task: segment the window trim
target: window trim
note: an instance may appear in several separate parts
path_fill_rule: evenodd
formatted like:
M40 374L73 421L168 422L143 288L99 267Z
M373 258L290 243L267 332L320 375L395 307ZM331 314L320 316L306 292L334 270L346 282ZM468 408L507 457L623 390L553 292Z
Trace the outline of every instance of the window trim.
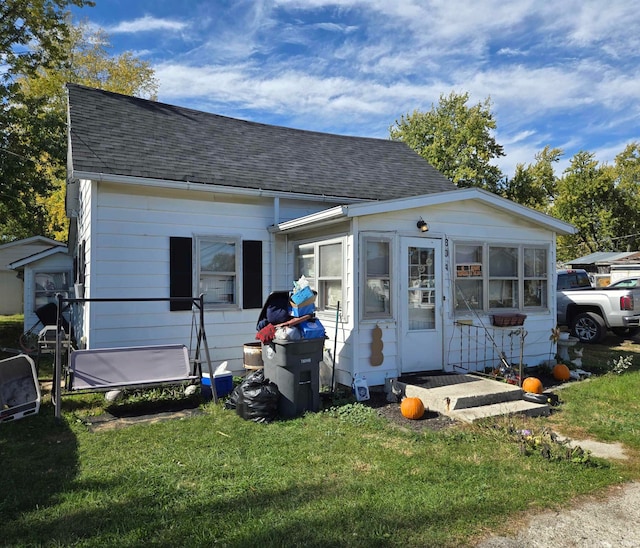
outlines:
M550 298L552 269L550 264L551 248L549 244L494 242L484 242L459 240L453 242L452 264L453 280L452 287L454 302L456 302L458 280L464 278L457 275L459 268L467 263L456 263L457 246L469 246L481 248L482 257L481 268L482 275L477 278L482 284L482 305L472 311L488 314L513 311L522 312L550 311ZM516 307L494 308L489 307L490 297L489 288L491 280L514 279L510 277L490 277L490 249L507 248L517 249L517 276L518 302ZM546 277L532 276L525 277L525 250L533 250L544 250L546 257ZM545 304L538 306L525 306L525 282L531 280L541 280L546 282L546 295ZM471 313L468 308L460 306L453 306L453 316L465 316Z
M200 294L201 280L201 243L205 241L219 243L232 244L235 250L234 263L235 271L233 275L234 302L226 303L219 303L205 302L205 309L209 310L236 309L241 309L242 303L240 302L242 293L241 280L242 265L241 261L242 245L242 238L237 236L211 235L197 234L193 236L196 269L194 273L195 279L194 287L197 287Z

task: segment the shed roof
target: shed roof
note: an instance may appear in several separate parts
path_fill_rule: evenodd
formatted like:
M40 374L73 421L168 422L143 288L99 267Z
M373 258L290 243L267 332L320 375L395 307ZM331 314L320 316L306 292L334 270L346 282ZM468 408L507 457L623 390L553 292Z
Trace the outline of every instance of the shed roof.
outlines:
M61 253L68 254L68 246L61 244L59 244L20 259L13 262L8 265L9 269L18 270L23 269L25 266L41 260L55 254Z
M360 200L390 199L455 190L456 186L403 142L379 139L338 135L260 124L67 83L69 116L69 175L71 179L110 175L147 179L195 183L268 191L338 197Z
M608 265L613 263L631 259L637 259L640 252L595 252L588 255L565 262L573 266L584 265Z

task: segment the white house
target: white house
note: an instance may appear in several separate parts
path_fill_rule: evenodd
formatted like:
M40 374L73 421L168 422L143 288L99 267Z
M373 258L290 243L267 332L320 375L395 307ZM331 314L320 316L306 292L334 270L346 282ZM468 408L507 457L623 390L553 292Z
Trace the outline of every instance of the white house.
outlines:
M243 344L255 340L257 318L271 291L292 289L294 281L304 274L317 292L317 315L326 329L330 354L335 346L336 381L349 386L356 375L364 375L372 386L411 372L435 370L479 370L499 364L500 353L534 366L554 356L548 336L555 325L555 236L575 232L568 224L477 189L460 190L402 142L335 135L258 124L69 84L69 128L67 212L71 220L69 245L77 258L76 282L83 284L85 298L145 298L205 295L208 344L214 364L227 360L235 371L243 370ZM89 348L160 344L168 341L190 343L192 314L178 303L154 302L89 302L75 312L83 320L78 340ZM523 328L492 326L492 316L501 313L527 315Z
M13 241L0 246L0 314L5 315L19 314L23 313L25 303L35 290L35 286L32 287L23 283L23 274L22 270L17 271L10 267L11 263L34 256L41 253L64 245L52 239L41 236L32 237ZM26 286L29 294L22 298Z

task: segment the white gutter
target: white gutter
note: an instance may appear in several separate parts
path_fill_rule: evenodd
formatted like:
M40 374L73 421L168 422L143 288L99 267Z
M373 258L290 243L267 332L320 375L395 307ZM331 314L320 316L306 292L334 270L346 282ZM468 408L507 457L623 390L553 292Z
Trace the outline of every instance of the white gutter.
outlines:
M348 206L338 206L332 208L288 221L269 227L269 231L273 233L281 233L290 231L310 225L318 226L320 224L326 225L326 224L338 222L347 218Z
M198 183L187 181L176 181L148 178L79 171L74 170L70 179L74 181L84 179L100 182L108 182L120 184L129 184L139 186L147 186L159 188L186 190L192 190L215 193L262 197L284 197L292 199L300 198L309 201L325 202L329 201L347 203L358 203L364 201L360 199L352 199L339 196L316 195L297 192L276 191L260 189L248 189L244 187L234 187L209 183Z

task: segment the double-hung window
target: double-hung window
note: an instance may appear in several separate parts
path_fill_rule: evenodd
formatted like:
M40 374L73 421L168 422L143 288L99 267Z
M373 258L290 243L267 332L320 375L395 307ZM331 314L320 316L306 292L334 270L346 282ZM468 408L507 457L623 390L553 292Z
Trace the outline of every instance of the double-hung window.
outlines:
M488 312L502 309L517 310L527 310L548 308L548 247L542 246L462 243L458 241L455 245L454 266L455 277L454 290L454 299L456 311L461 313L478 310Z
M547 252L545 248L524 248L524 281L523 302L524 308L537 307L544 308L548 307L547 297L548 293Z
M232 238L201 237L197 239L197 251L200 292L204 294L204 304L215 306L221 306L237 305L239 260L238 253L238 241Z
M518 309L520 307L519 294L518 263L519 256L517 247L490 246L488 251L489 255L489 309L504 308Z
M340 238L318 242L298 244L295 251L297 277L304 275L310 285L317 293L316 306L318 311L335 310L340 302L344 302L343 288L344 256L344 239Z

